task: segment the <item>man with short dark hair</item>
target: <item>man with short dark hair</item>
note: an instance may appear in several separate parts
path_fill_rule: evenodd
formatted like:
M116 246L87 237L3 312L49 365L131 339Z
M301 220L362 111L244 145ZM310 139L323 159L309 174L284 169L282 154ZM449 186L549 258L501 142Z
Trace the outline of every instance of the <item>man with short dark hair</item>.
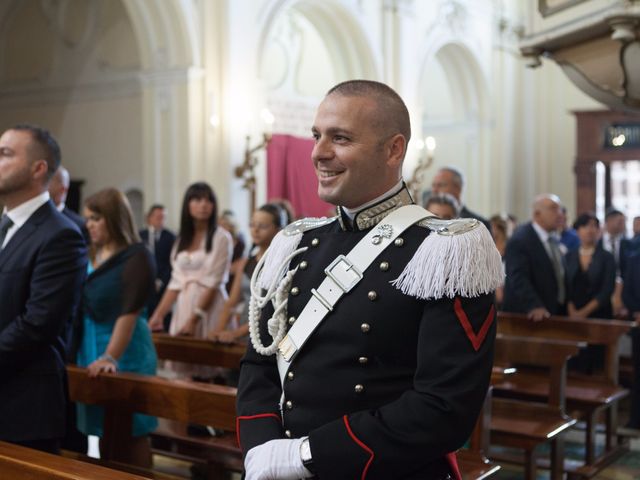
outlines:
M148 247L154 257L156 264L156 277L155 284L156 288L147 305L149 317L152 315L161 299L171 277L172 268L171 263L171 251L176 238L175 234L164 227L166 218L166 208L160 204L154 204L149 208L146 219L147 224L147 228L140 231L140 235L142 240ZM170 312L163 321L164 330L168 331L171 318Z
M632 250L631 241L626 236L626 215L621 211L614 208L608 208L605 214L605 221L602 236L598 243L598 248L603 248L614 255L618 277L624 277L628 258Z
M432 180L431 193L436 194L446 193L452 195L458 202L461 206L459 214L459 218L474 218L480 220L490 231L490 224L488 220L480 215L468 209L462 201L462 194L464 186L464 177L461 171L450 166L440 168Z
M60 162L60 150L54 138L43 128L20 124L4 132L0 138L0 203L4 205L0 226L0 440L7 441L50 452L56 452L65 428L66 379L65 364L65 329L78 302L86 267L86 247L79 229L57 210L51 201L47 187Z
M491 371L495 330L493 292L503 277L500 257L487 230L477 220L438 220L414 204L400 174L410 135L409 113L400 96L384 83L354 79L331 88L319 106L312 129L315 142L312 158L318 179L318 196L336 206L337 216L330 219L300 219L278 234L254 273L249 323L251 341L242 363L238 393L238 439L245 455L246 480L270 479L279 480L316 477L331 479L437 480L460 477L453 453L468 439L485 396Z

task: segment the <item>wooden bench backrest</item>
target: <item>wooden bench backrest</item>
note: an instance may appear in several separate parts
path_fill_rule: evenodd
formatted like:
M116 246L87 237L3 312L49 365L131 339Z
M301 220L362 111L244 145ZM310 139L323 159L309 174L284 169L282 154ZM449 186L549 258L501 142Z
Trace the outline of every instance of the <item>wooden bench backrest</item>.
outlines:
M567 369L567 360L579 353L580 349L586 347L587 343L565 340L545 339L541 338L512 336L499 333L496 339L495 360L496 364L543 367L549 370L549 395L548 402L550 406L557 407L560 411L564 411L565 405L565 396Z
M210 426L229 431L235 431L235 413L236 388L178 380L170 380L157 377L126 373L104 374L96 378L89 378L87 370L73 366L67 366L70 397L72 401L98 405L105 407L102 457L107 460L121 461L126 463L131 461L131 453L128 449L132 431L132 416L134 412L183 422Z
M618 343L620 338L634 327L635 323L613 320L585 319L557 316L553 316L546 320L537 322L529 320L525 314L521 314L505 312L498 312L497 323L498 332L507 335L546 338L575 341L581 341L591 345L603 345L605 349L605 378L616 385L618 381Z
M246 350L246 345L237 343L233 344L225 344L217 343L207 340L181 336L171 336L167 334L159 333L153 333L153 341L159 358L165 360L181 361L187 363L238 369L240 365L240 361Z
M97 465L83 462L3 442L0 442L0 479L15 479L68 480L144 480L144 477L107 468Z
M146 376L130 373L103 374L96 378L89 378L85 369L74 366L68 366L70 400L88 404L109 405L125 411L134 412L191 423L210 425L227 430L235 430L235 408L236 388L178 380L170 380L152 376Z

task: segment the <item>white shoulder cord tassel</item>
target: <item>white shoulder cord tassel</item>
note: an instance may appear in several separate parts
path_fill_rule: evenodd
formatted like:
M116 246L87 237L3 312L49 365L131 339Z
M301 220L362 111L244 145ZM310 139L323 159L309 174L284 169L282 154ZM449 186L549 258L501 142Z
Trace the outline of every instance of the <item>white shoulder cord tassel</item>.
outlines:
M286 331L287 314L286 310L289 287L298 268L288 271L280 282L273 281L264 296L260 296L260 289L258 285L260 274L266 257L266 253L259 261L251 278L251 295L249 303L249 318L248 322L250 339L254 348L259 354L267 356L275 354L279 343L284 338ZM273 339L272 343L266 347L261 342L259 331L259 324L262 308L271 300L274 307L274 313L268 321L268 330ZM283 260L278 270L283 270L295 256L307 250L307 246L294 251Z

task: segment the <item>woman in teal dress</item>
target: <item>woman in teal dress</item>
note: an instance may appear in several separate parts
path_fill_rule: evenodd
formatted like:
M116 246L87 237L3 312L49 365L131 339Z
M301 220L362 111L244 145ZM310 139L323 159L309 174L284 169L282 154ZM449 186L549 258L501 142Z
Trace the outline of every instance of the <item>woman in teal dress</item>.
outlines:
M153 260L145 246L140 242L126 197L117 189L105 189L86 199L84 212L91 240L87 279L83 293L83 332L77 360L80 366L87 367L90 376L95 377L102 373L119 371L150 375L155 375L157 359L147 322L146 304L153 291L155 274ZM151 455L148 433L157 427L157 418L135 413L133 420L131 455L131 462L143 466L151 466ZM78 404L78 429L86 434L102 437L104 412L101 406Z

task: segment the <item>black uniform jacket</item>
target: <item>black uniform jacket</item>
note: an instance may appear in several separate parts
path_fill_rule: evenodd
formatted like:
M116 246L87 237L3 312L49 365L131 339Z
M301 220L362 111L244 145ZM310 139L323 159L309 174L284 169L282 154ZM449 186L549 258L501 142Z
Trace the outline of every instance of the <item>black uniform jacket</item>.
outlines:
M427 301L407 296L389 282L397 278L429 232L427 228L414 225L401 235L402 241L388 247L367 269L360 283L338 301L294 360L286 378L283 413L279 408L281 388L274 356L258 355L250 344L242 363L238 394L238 438L244 452L271 439L309 436L314 467L320 479L420 479L441 478L448 469L444 456L462 446L472 430L488 386L492 364L495 333L494 311L491 294L475 298L449 298ZM336 221L303 234L300 245L310 247L290 263L292 268L304 261L293 280L292 287L298 287L299 294L290 293L288 304L289 323L294 321L325 276L324 269L338 254L347 254L369 230L348 231ZM265 345L272 341L266 332L266 320L273 310L264 308L260 334Z

